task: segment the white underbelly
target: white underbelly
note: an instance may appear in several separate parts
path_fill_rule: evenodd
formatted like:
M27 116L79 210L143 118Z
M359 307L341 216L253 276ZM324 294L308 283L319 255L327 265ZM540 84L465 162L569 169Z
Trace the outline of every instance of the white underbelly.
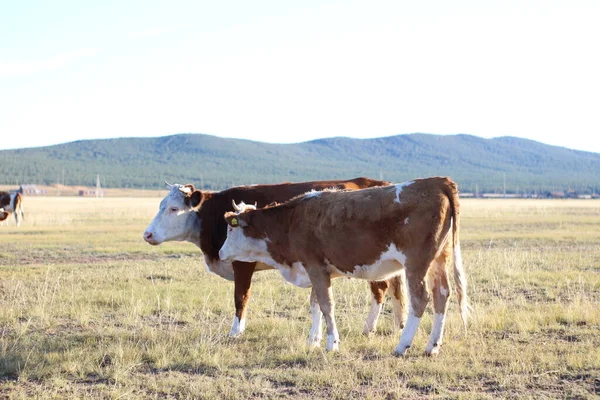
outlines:
M311 282L305 269L302 263L298 262L294 262L292 266L277 264L274 265L277 270L279 271L286 281L300 287L304 288L308 288L312 286Z
M371 281L380 281L389 279L401 273L404 267L406 261L406 257L402 252L398 250L394 244L391 244L386 251L381 254L378 260L377 260L371 264L355 265L352 272L342 272L333 265L329 264L330 269L333 275L339 276L343 276L361 279L365 279Z
M213 261L209 261L205 255L205 261L208 271L216 274L228 280L233 281L234 279L234 273L232 263L219 260ZM255 271L268 270L275 269L271 266L260 262L256 264Z

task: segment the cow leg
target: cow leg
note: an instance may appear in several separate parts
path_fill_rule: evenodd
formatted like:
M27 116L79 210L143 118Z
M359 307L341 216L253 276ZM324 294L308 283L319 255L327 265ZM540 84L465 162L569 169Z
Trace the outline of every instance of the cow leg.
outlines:
M403 357L412 344L415 335L424 312L429 300L425 279L427 268L418 267L407 269L406 274L410 304L408 316L406 324L402 332L399 343L395 349L395 353Z
M309 346L314 348L319 347L322 339L322 314L321 310L315 289L312 286L311 290L310 301L310 306L312 318L312 325L309 336L308 343Z
M396 330L400 330L404 328L406 321L407 303L405 271L403 269L400 274L394 277L389 280L391 288L390 292L391 296L391 302L393 307L394 319L394 327Z
M426 354L433 355L439 352L442 341L444 327L450 289L446 268L446 264L450 249L448 247L448 252L444 251L433 263L428 275L428 284L432 292L434 309L434 319L429 342L426 348Z
M315 291L321 311L325 319L327 330L327 338L326 351L335 351L339 350L339 334L336 326L334 314L334 302L331 284L331 275L320 266L317 266L312 268L306 268L314 291Z
M385 295L389 287L388 281L370 281L369 283L371 291L372 296L371 301L371 308L368 316L365 323L363 331L363 335L368 335L374 333L376 329L380 313L383 307L383 303L385 299Z
M252 276L255 269L256 263L250 263L235 261L232 264L234 275L234 299L236 311L232 326L228 336L232 337L236 337L240 335L244 332L246 324L246 306L250 297L250 289Z

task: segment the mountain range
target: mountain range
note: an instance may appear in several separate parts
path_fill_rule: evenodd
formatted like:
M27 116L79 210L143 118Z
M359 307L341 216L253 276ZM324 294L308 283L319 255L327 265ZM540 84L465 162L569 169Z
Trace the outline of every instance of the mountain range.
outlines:
M94 186L99 175L102 187L145 188L162 188L165 180L174 183L192 183L205 189L219 190L233 185L327 179L337 179L365 176L397 182L434 175L449 176L457 182L462 192L533 193L573 190L583 194L600 192L600 154L547 145L539 142L513 137L487 139L470 135L437 135L416 133L370 139L356 139L336 137L291 144L274 144L247 140L223 138L202 134L179 134L154 138L124 138L78 141L51 146L0 151L0 184L57 184Z

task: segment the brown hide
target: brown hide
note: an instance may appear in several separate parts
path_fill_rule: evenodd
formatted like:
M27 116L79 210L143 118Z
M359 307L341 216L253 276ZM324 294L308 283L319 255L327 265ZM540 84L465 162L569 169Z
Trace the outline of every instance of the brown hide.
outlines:
M355 266L373 264L392 243L407 256L408 270L415 268L427 268L441 247L445 233L449 231L452 216L455 220L456 237L458 233L458 193L455 183L447 178L437 177L416 180L411 184L403 187L396 202L396 186L378 187L355 191L332 191L313 196L301 196L281 205L247 212L238 216L241 226L249 225L243 228L244 235L255 238L269 237L268 251L277 263L287 265L300 262L307 268L332 264L342 272L352 273Z
M227 225L223 219L225 213L232 210L232 200L238 203L242 201L249 205L257 203L257 207L263 207L274 202L283 202L312 190L322 190L327 188L350 189L366 188L392 184L388 182L361 177L350 180L315 181L299 183L287 183L271 185L262 185L234 187L220 192L194 192L191 197L200 193L201 201L197 214L202 222L202 229L200 241L201 249L206 256L213 260L219 260L218 253L226 238Z

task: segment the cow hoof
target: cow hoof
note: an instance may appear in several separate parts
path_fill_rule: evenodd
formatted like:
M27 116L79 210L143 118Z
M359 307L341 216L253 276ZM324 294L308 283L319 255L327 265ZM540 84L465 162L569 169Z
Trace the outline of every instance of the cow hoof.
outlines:
M321 347L320 346L321 340L323 338L319 337L315 337L317 338L309 338L307 342L308 346L312 349Z
M431 344L432 343L428 344L426 348L425 353L428 356L434 356L438 354L439 354L441 343L437 343Z
M400 346L396 347L394 354L399 357L403 357L405 356L407 351L410 347L411 346Z
M339 351L339 346L340 340L330 336L328 336L328 338L326 348L327 351Z

